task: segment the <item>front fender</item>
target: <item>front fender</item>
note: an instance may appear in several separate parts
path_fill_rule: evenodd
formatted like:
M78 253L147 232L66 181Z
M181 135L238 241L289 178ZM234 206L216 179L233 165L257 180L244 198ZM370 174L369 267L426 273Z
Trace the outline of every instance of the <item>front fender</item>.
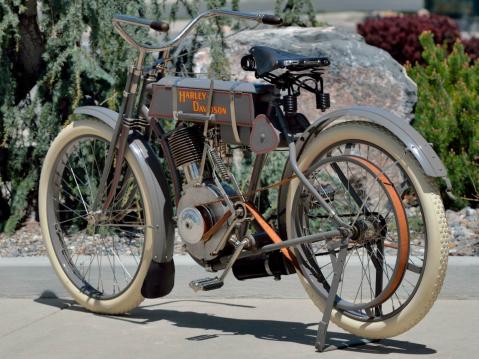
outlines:
M153 298L163 296L169 293L173 287L174 281L174 265L173 260L174 238L173 207L168 186L167 181L159 160L149 143L137 135L133 134L128 137L129 148L133 153L145 174L147 184L150 188L155 190L155 199L152 203L154 217L153 221L155 229L153 229L153 259L146 277L143 284L142 293L144 297ZM117 121L119 117L118 113L109 109L97 106L86 106L77 108L73 113L77 115L83 115L95 118L101 121L113 129L115 128Z
M75 109L74 112L75 115L86 115L98 119L106 124L110 127L114 129L119 116L120 115L116 112L107 108L99 106L83 106Z

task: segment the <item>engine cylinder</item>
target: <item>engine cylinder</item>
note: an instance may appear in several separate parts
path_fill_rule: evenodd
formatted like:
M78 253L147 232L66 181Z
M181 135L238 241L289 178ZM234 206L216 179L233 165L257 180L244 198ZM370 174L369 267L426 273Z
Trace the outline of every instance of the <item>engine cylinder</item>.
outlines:
M189 127L183 127L176 130L169 136L168 141L175 164L177 168L189 163L201 161L204 145L204 138L200 130L195 126L191 126Z

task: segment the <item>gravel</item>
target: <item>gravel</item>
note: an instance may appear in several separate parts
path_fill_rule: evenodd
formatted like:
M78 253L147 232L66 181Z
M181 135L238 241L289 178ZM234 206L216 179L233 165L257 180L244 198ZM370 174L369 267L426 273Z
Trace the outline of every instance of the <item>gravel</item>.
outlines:
M475 209L467 207L457 212L447 209L446 215L451 233L449 247L449 254L452 256L479 256L479 209ZM34 221L29 221L12 236L9 237L4 234L0 234L0 257L45 256L46 252L42 238L39 223ZM175 243L175 253L180 254L185 254L185 249L177 235ZM119 252L127 254L129 250L126 244L120 244ZM71 245L80 245L74 243Z
M467 207L458 212L456 212L449 210L446 211L446 215L451 233L450 246L450 255L465 256L479 256L479 209L475 209Z
M29 221L10 237L0 233L0 257L19 257L42 256L47 255L43 240L39 223L35 221ZM68 247L76 253L88 255L92 245L99 241L91 236L76 236L69 238ZM115 236L115 248L118 255L130 255L137 252L137 248L141 243L132 239L121 239ZM185 254L184 245L176 234L174 250L175 254ZM103 240L108 248L111 244L112 237L107 237Z

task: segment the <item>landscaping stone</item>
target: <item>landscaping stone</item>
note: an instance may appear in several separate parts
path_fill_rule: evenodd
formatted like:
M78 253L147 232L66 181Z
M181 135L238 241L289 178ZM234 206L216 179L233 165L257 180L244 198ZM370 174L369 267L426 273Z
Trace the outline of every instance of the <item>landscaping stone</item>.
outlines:
M415 84L407 75L403 67L386 52L381 49L366 44L360 35L333 27L309 28L290 27L244 31L230 37L226 41L228 47L225 51L225 57L229 60L232 79L237 80L258 81L252 72L246 72L241 69L240 62L242 56L246 55L251 47L256 45L267 46L308 56L328 56L332 64L325 70L325 90L331 94L331 107L329 111L357 104L378 106L389 110L406 119L411 120L414 106L417 100L417 89ZM300 111L304 113L311 122L317 119L322 113L315 108L315 97L311 94L304 92L299 102ZM195 58L195 72L207 73L210 62L209 48L205 48L198 53Z

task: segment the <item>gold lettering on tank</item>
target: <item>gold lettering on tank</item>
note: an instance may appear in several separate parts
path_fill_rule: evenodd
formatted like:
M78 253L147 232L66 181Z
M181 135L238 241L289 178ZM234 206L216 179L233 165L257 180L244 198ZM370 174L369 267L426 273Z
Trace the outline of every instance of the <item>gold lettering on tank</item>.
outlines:
M192 108L193 112L198 113L206 113L208 106L208 100L209 92L207 91L178 89L178 104L190 103ZM214 105L212 103L211 110L211 114L222 115L227 115L228 112L227 107Z

